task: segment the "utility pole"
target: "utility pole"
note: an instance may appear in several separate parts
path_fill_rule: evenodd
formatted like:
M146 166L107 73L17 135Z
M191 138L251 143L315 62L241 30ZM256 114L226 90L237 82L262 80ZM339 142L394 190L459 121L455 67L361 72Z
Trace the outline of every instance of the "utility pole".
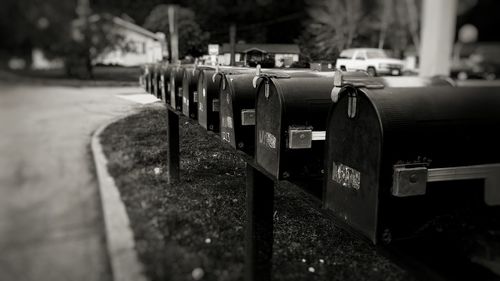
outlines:
M88 27L88 18L91 12L90 7L89 0L78 0L75 10L77 17L73 20L72 25L72 39L77 42L81 42L85 40L85 32Z
M451 60L455 31L455 26L457 15L457 0L423 0L422 19L421 43L420 52L420 69L419 76L423 77L427 77L439 75L449 76L450 70Z
M168 8L169 30L170 40L171 54L171 58L170 56L171 63L176 63L179 61L178 36L177 14L177 6L175 5L169 5Z
M230 25L229 36L230 34L230 52L231 50L230 59L230 65L233 66L235 65L235 53L236 35L236 23L235 25L234 23Z

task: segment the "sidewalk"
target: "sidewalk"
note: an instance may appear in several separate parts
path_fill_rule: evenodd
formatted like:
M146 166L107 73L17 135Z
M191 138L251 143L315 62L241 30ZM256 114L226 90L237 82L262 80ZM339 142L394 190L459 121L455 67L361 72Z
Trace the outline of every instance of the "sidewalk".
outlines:
M143 92L140 88L78 88L0 85L0 252L0 280L84 280L88 281L101 280L111 280L98 190L89 145L92 132L103 123L134 108L137 104L115 96L119 94L139 94Z

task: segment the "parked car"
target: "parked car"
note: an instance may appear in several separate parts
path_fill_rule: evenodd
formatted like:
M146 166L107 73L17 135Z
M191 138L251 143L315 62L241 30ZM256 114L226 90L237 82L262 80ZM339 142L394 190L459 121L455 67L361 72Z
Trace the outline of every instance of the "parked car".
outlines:
M398 76L402 74L404 63L402 60L391 58L389 58L385 51L381 49L369 48L355 48L353 49L347 49L341 52L336 64L336 68L345 71L356 71L360 70L367 71L371 76L384 75L389 75Z
M500 45L492 43L488 44L474 44L463 46L460 50L459 55L455 54L454 58L452 61L450 75L458 80L475 79L481 79L492 80L497 79L500 75Z

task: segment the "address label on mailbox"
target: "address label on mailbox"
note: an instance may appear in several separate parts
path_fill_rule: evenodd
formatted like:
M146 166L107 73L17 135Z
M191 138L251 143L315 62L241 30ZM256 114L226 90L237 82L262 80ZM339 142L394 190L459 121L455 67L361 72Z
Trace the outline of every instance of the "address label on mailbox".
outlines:
M360 172L352 168L341 163L337 164L338 163L333 162L332 169L332 180L343 186L348 188L352 188L358 190L360 189L360 179L361 175Z
M261 130L259 130L258 135L258 137L259 143L263 145L272 149L276 149L276 137L272 134L268 132Z

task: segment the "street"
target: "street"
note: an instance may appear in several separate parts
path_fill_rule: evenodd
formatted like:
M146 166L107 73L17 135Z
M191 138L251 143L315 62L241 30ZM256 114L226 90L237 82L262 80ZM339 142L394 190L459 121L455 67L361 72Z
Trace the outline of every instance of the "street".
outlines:
M102 124L137 107L136 103L117 97L117 95L132 95L144 93L141 88L84 88L6 85L0 85L0 259L0 280L111 280L111 275L107 253L99 196L89 144L92 132Z

